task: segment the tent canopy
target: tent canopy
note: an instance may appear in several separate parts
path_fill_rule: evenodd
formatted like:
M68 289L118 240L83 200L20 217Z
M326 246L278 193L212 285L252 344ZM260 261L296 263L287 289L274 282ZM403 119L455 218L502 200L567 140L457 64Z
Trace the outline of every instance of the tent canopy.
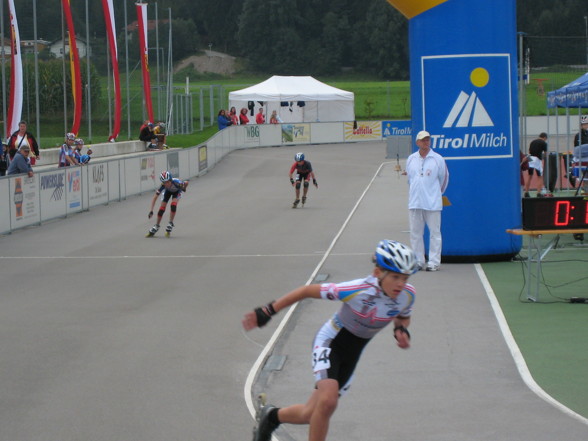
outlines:
M549 108L561 107L565 108L582 107L588 107L588 73L585 74L561 88L551 92L548 92L547 97L547 104Z
M275 110L284 122L308 122L351 121L355 120L354 109L354 94L325 84L309 76L274 76L256 85L229 93L229 107L235 107L238 114L242 108L247 108L250 121L263 104L267 123L271 114ZM250 107L253 102L254 108Z

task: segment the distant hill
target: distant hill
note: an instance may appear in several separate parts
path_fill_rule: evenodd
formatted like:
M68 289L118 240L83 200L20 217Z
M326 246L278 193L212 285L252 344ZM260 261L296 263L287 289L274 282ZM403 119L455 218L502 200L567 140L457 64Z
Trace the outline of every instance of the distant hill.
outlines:
M174 73L175 73L187 67L192 66L197 72L204 73L214 73L224 75L231 75L235 73L236 67L236 58L230 55L215 51L205 50L203 55L193 55L186 58L177 63L174 69Z

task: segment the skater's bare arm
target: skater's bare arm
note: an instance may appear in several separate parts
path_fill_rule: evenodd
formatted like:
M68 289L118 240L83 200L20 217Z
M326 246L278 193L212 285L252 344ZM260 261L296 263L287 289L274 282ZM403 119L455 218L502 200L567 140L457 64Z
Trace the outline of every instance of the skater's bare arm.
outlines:
M242 320L242 324L245 330L250 330L255 328L264 326L271 318L271 316L283 309L288 307L301 300L307 298L321 298L320 291L320 284L313 284L299 287L276 300L262 307L256 309L247 313Z
M156 192L153 197L151 203L150 209L150 213L149 218L151 218L156 201L159 195L157 192Z

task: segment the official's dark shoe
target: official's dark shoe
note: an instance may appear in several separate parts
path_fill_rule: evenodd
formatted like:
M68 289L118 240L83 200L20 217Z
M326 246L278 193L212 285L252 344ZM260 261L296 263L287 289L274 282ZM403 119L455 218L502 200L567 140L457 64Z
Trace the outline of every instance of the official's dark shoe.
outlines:
M272 410L276 407L272 405L266 405L261 409L260 418L256 434L255 441L271 441L272 433L279 426L269 420L269 415Z

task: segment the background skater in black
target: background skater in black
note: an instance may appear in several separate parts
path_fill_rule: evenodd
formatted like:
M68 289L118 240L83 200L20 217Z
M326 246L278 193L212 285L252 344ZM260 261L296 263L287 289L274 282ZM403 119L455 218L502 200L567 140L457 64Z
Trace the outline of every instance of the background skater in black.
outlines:
M295 199L292 208L296 208L300 202L300 189L303 185L302 206L306 202L310 179L312 178L313 184L317 189L318 187L317 181L310 162L305 160L305 154L300 152L295 155L295 160L290 169L289 176L291 184L295 187Z

